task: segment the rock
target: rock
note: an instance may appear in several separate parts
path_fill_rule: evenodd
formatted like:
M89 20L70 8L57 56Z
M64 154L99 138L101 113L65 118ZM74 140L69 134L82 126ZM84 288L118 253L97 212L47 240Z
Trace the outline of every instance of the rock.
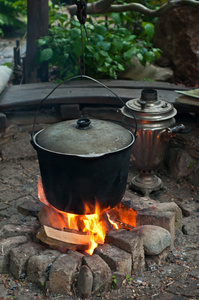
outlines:
M145 254L150 255L156 255L160 254L163 250L170 246L172 241L171 236L171 234L165 229L161 227L152 225L142 225L144 226L139 226L131 230L134 232L138 232L137 233L142 236L144 246Z
M9 271L9 252L14 248L22 244L24 244L28 242L27 237L23 236L16 236L18 237L13 237L5 239L4 238L1 242L0 240L0 273L5 273Z
M184 217L189 217L191 215L193 207L192 209L192 206L185 204L187 203L181 203L183 204L179 204L179 206L181 210Z
M23 236L23 235L28 237L29 238L33 238L33 237L39 228L40 225L37 223L35 222L31 224L26 225L28 224L17 225L11 224L7 224L2 227L0 231L0 238L7 238L17 236Z
M190 175L192 176L189 176L188 180L190 183L191 184L197 187L199 186L199 165L198 168L194 170L192 174ZM196 161L195 159L196 163L198 160Z
M48 276L50 268L51 267L53 263L60 254L60 252L55 250L44 250L42 254L38 255L35 255L30 258L28 262L27 275L28 280L36 284L41 287L44 285Z
M120 249L113 246L109 244L104 244L99 246L95 249L94 253L99 255L109 266L112 271L117 271L124 274L126 277L126 275L131 276L132 266L132 262L131 255Z
M0 66L0 95L1 93L4 89L6 85L10 79L12 72L12 70L6 66Z
M173 79L173 72L171 68L167 67L162 68L162 67L152 64L146 63L145 67L140 63L138 58L133 56L132 61L132 62L134 66L130 66L123 72L119 74L119 78L122 79L129 79L139 81L147 80L158 81L172 81Z
M5 210L8 208L8 204L2 203L0 203L0 211Z
M40 251L42 251L42 246L38 244L31 242L25 244L15 248L10 251L10 271L13 276L17 279L20 279L22 273L26 273L27 269L27 263L30 257L34 255Z
M92 292L97 293L95 292L105 291L109 290L111 286L112 280L112 274L110 269L108 265L101 257L96 254L91 255L93 256L85 256L82 261L82 264L87 266L91 271L93 275L93 288Z
M108 232L107 233L105 242L112 244L117 247L131 254L132 262L132 269L134 273L138 273L143 271L145 267L145 258L144 254L143 241L141 237L136 233L131 231L129 231L122 229L118 229L120 230L112 230Z
M49 290L51 293L64 294L69 293L71 290L71 286L77 270L81 263L82 255L78 254L71 253L69 254L61 254L52 265L51 269L50 270L48 286Z
M36 202L32 200L27 200L17 206L18 212L19 212L24 215L28 216L29 215L36 217L44 205L44 204L40 202Z
M160 226L168 230L171 234L173 242L175 239L175 229L176 227L180 229L182 228L182 212L178 205L173 202L168 202L162 203L154 200L149 197L139 197L128 191L126 191L124 197L121 202L122 204L131 209L138 212L136 215L136 226L145 225L153 225Z
M170 59L174 67L174 75L182 81L186 83L193 84L194 86L199 83L199 55L198 51L199 39L199 25L198 10L190 7L182 7L173 10L162 16L158 18L158 20L155 26L155 32L154 36L153 41L154 46L159 48L163 51L163 55Z
M168 167L170 172L173 177L178 179L189 176L193 171L193 158L184 150L173 148L172 150L171 148L169 153L170 153L169 157L167 161Z
M92 289L93 283L93 276L91 270L85 265L83 265L80 270L78 278L77 284L79 295L82 299L87 298L91 296Z

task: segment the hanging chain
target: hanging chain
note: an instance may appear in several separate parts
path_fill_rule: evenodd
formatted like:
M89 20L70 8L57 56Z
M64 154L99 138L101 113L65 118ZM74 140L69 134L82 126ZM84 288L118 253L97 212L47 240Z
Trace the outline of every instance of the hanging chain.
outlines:
M81 75L85 75L85 68L84 51L83 35L83 31L82 29L84 26L84 28L86 35L87 41L88 39L88 38L85 24L87 15L87 4L88 0L76 0L75 3L77 5L77 9L76 14L81 26L81 34L82 52L82 58L83 59L79 58L79 65L80 73Z
M86 21L87 11L87 4L88 0L76 0L75 3L77 5L77 9L76 14L79 21L81 25L84 25Z

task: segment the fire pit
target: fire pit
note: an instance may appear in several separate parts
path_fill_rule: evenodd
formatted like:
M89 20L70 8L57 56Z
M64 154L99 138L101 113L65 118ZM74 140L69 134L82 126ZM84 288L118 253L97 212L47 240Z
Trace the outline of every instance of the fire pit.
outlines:
M59 212L46 202L39 214L39 219L48 223L37 230L37 236L43 243L39 242L32 230L32 235L22 237L22 227L20 226L14 226L14 231L18 230L18 239L9 239L10 247L9 257L11 263L6 265L7 249L5 246L8 241L6 238L1 244L6 254L3 258L4 262L4 272L7 268L15 278L20 278L27 273L28 280L35 283L41 287L45 285L49 292L63 294L71 292L71 288L75 287L81 297L89 297L92 293L96 293L100 291L106 291L110 289L114 278L117 278L118 282L115 288L119 288L119 282L122 284L126 277L130 277L134 274L140 274L145 268L145 263L150 264L151 260L160 263L165 259L172 246L174 238L176 221L177 217L179 218L179 211L174 203L167 207L162 204L157 205L156 202L148 198L136 198L132 193L126 193L122 203L108 211L104 219L108 225L106 229L106 233L102 237L95 234L81 233L75 229L71 230L63 229L67 223L63 223L63 214L68 214ZM39 182L39 196L42 201L45 201L44 196ZM114 227L119 227L116 229L112 229L112 221L108 222L107 218L116 220ZM98 246L94 244L95 249L89 248L93 237ZM50 211L53 215L51 220L45 213ZM40 225L34 221L34 231ZM100 222L100 229L104 226L104 222ZM58 225L58 221L62 222L61 226L63 230ZM21 211L25 204L21 203ZM31 210L30 201L29 202L29 210ZM23 230L27 233L28 228ZM147 236L151 239L147 241ZM32 207L36 206L33 202ZM98 218L103 217L99 214ZM91 217L90 214L85 217ZM133 209L137 208L137 212Z

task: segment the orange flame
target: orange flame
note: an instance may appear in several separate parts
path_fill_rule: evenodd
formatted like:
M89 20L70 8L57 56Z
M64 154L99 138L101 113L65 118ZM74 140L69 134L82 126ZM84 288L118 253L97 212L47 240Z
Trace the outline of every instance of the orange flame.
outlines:
M107 212L107 216L109 221L113 227L113 228L118 229L119 229L119 227L116 222L115 222L110 219L110 216Z
M91 256L98 244L103 244L105 239L107 229L106 228L104 220L101 216L102 212L99 206L96 201L95 211L94 214L88 214L89 208L85 203L85 215L80 215L63 212L58 210L50 204L48 202L46 199L40 177L39 176L38 183L38 196L40 201L45 204L45 210L47 215L47 219L43 222L48 223L42 225L48 225L52 227L57 229L64 230L64 228L68 228L73 229L87 233L89 236L90 242L89 249L85 251Z

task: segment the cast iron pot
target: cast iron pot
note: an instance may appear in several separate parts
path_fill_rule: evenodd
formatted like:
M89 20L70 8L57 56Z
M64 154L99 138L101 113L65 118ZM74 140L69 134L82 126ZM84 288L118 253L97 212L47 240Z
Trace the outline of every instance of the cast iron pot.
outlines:
M96 201L99 205L101 210L112 208L120 202L125 192L126 186L131 152L135 138L132 133L121 126L110 122L93 119L94 120L84 119L66 121L52 125L47 128L40 131L32 137L32 144L37 151L43 187L47 200L50 204L59 210L76 214L89 214L94 213ZM85 212L85 203L87 207Z

